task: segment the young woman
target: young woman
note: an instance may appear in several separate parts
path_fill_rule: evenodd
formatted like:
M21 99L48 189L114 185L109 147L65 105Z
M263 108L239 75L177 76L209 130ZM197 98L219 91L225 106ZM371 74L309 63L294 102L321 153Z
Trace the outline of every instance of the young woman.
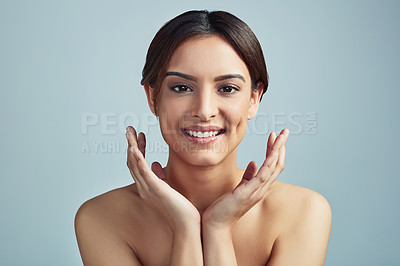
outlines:
M80 251L85 265L311 265L323 265L327 248L331 223L331 211L328 202L319 194L307 189L283 183L276 180L284 168L285 147L289 132L286 128L277 137L274 132L269 135L265 160L259 169L252 160L244 170L236 166L237 148L246 133L247 121L255 116L261 99L268 86L268 77L261 47L251 29L241 20L227 12L189 11L169 21L157 33L149 48L142 80L150 109L158 117L163 137L169 147L168 164L163 168L157 161L150 167L145 160L145 135L137 132L131 127L127 127L128 152L127 164L135 183L103 194L84 203L79 209L75 219L75 228Z

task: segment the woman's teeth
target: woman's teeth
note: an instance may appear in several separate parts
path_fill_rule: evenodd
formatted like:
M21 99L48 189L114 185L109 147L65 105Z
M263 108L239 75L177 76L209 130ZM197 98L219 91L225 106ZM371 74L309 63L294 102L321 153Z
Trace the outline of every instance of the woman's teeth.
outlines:
M194 137L201 138L205 138L215 136L219 134L220 132L221 134L221 130L217 131L201 132L192 131L184 130L186 134L187 134Z

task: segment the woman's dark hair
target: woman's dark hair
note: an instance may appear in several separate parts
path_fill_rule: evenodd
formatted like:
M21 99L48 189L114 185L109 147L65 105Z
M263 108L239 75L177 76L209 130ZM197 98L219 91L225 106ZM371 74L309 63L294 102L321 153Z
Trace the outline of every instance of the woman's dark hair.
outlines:
M245 63L249 71L251 78L251 86L253 90L257 89L257 83L262 81L263 87L263 94L267 91L268 85L268 75L262 49L255 35L247 24L235 16L225 11L216 11L210 12L206 10L196 10L192 11L188 11L168 21L156 34L151 43L147 53L146 60L142 73L141 86L146 84L155 89L154 98L155 105L157 106L159 93L164 77L166 73L168 64L172 55L179 45L190 38L197 37L204 37L216 35L227 41L234 49Z

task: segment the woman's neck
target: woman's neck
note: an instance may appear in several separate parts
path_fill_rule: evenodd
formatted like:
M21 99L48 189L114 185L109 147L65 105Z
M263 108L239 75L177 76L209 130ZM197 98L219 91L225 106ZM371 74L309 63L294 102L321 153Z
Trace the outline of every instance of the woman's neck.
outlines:
M217 165L209 166L203 166L191 165L177 156L170 153L165 172L168 184L187 198L199 211L201 213L217 199L222 195L231 191L240 183L244 171L236 166L236 161L237 149L230 154L230 155Z

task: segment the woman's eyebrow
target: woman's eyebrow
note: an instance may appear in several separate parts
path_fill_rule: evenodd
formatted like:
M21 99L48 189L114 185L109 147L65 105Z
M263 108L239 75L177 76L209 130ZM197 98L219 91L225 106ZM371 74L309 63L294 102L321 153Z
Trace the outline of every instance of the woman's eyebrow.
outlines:
M246 82L244 77L242 75L238 74L225 74L227 75L222 75L215 78L214 81L219 81L227 79L232 79L236 78L240 79L244 82Z
M165 77L170 76L176 76L193 81L197 81L197 78L194 77L190 75L179 72L167 72L165 76Z
M236 78L240 79L244 82L246 82L244 77L242 75L238 74L228 74L224 75L218 76L213 80L216 81L220 81L228 79L232 79ZM173 71L171 72L167 72L165 76L176 76L193 81L198 81L196 80L198 79L193 76L179 72Z

